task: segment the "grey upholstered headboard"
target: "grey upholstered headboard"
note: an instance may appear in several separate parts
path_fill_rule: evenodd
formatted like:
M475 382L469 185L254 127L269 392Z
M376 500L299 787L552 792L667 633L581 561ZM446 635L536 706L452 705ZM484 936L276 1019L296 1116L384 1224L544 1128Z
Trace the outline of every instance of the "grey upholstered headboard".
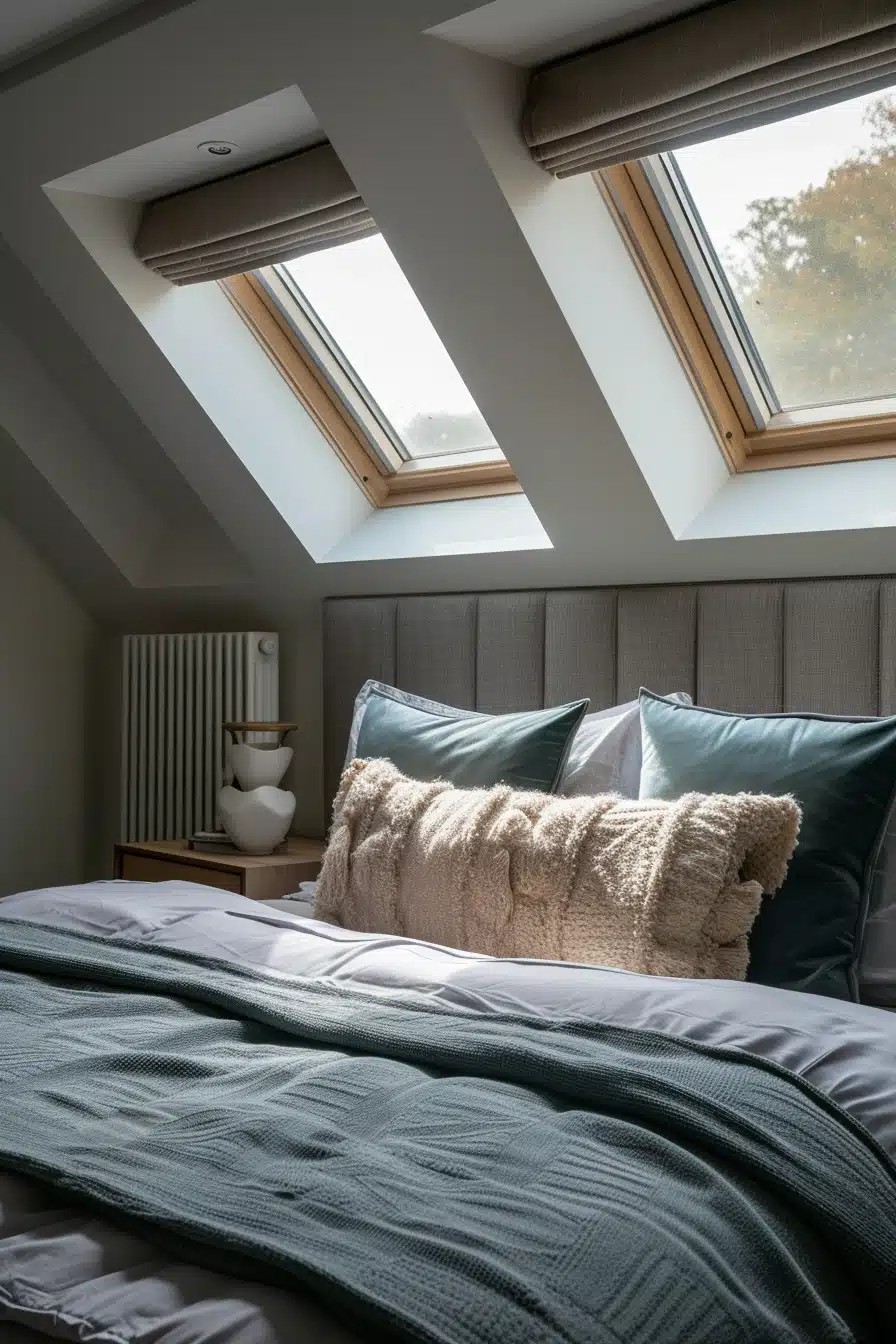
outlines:
M687 690L698 703L741 711L799 709L858 715L896 712L896 577L820 580L335 599L324 603L325 772L329 798L334 793L345 752L353 700L363 681L372 677L447 703L494 712L541 707L588 695L595 709L634 698L642 684L659 691Z

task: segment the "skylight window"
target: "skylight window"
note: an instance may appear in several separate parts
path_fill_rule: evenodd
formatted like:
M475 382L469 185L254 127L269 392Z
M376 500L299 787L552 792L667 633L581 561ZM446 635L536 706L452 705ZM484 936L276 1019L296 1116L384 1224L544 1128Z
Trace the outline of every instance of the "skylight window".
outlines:
M380 234L307 255L294 261L220 282L248 326L371 502L378 505L408 504L518 492L521 487L429 318Z
M341 246L307 255L280 268L294 287L294 292L344 372L376 413L404 459L486 450L497 453L497 444L426 313L380 234Z
M757 376L768 385L773 410L800 410L889 397L896 393L896 275L893 220L896 213L896 99L877 92L776 124L680 151L666 160L670 183L697 218L697 237L731 297L745 352L753 360Z
M896 454L896 90L884 90L774 123L596 174L730 465L737 470Z

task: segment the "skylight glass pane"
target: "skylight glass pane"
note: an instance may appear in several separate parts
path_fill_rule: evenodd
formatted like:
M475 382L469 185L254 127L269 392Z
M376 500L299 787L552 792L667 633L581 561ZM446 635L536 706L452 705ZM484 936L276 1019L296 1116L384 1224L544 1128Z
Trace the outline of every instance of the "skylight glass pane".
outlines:
M284 267L340 352L345 365L355 373L392 428L408 456L415 458L497 448L494 438L424 310L381 235L376 235L297 259Z
M889 91L868 95L775 124L678 151L673 157L721 264L783 410L896 395L896 99Z

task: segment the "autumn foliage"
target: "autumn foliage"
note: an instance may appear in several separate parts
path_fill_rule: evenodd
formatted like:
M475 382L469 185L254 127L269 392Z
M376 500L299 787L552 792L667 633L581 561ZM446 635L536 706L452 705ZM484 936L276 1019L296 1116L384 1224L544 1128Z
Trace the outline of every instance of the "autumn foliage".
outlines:
M896 99L885 95L870 106L865 119L871 133L871 145L831 168L824 182L791 196L762 199L751 203L748 224L738 233L739 259L730 265L734 288L783 405L792 407L893 394L896 369Z

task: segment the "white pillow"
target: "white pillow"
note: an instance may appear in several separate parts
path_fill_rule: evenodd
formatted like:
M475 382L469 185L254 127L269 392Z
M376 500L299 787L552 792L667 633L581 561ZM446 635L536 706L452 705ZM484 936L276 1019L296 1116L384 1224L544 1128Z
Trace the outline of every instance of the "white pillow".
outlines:
M567 761L556 792L560 796L572 797L614 792L630 798L638 798L641 766L641 732L639 700L586 715L573 739ZM688 704L692 703L691 697L685 692L674 692L666 698Z

